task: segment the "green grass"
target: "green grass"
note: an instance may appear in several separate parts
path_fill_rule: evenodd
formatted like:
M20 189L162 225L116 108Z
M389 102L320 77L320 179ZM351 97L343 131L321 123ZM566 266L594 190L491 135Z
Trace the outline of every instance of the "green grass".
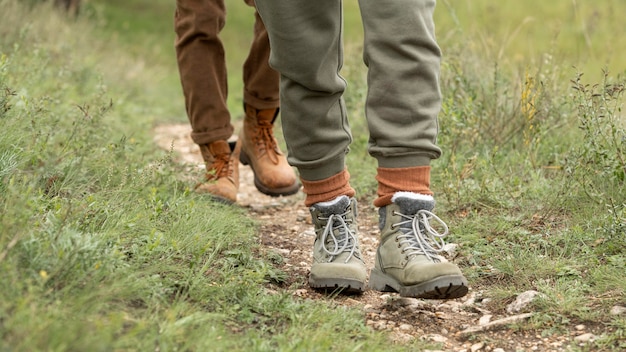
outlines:
M77 19L68 19L45 6L26 9L16 0L0 0L3 15L0 34L0 350L25 351L108 350L359 350L420 350L427 346L418 340L410 346L390 345L385 335L366 328L362 311L336 305L331 298L322 302L299 301L286 289L268 290L268 284L281 278L270 257L262 255L255 238L255 225L242 210L216 205L192 193L190 184L179 179L183 169L152 144L151 127L165 121L186 122L173 52L173 2L90 0ZM625 303L626 221L625 157L623 104L625 40L614 32L626 7L620 0L595 3L532 1L523 2L440 1L437 13L438 32L445 57L442 74L444 105L440 117L442 158L433 163L433 182L440 215L450 223L453 241L461 244L459 259L473 289L484 291L494 310L501 309L518 293L533 288L547 295L532 308L540 314L521 329L535 329L544 334L560 331L571 321L602 327L605 332L595 343L595 349L618 350L626 349L626 318L606 315L612 305ZM356 1L346 1L347 57L343 73L350 82L346 98L356 139L347 161L362 202L372 202L375 189L372 162L365 150L367 134L362 116L366 84L360 54L361 38ZM236 117L241 105L241 68L251 33L251 10L242 1L229 3L229 21L224 34L228 45L231 91L229 103Z

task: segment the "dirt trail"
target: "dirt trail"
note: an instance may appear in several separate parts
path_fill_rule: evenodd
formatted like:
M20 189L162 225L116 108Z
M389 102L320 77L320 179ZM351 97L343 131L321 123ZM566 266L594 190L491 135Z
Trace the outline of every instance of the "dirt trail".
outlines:
M367 290L363 295L333 297L333 301L342 305L357 307L363 310L366 324L373 329L390 331L395 343L405 343L417 338L442 344L441 351L565 351L569 343L586 332L578 325L567 335L540 336L530 331L521 331L509 328L510 324L527 319L530 314L509 314L502 309L491 309L489 299L484 299L481 291L472 286L470 281L470 290L467 296L459 299L445 301L402 298L395 294ZM293 291L293 295L305 298L327 300L328 296L309 288L307 284L308 272L311 261L314 235L308 210L303 204L303 193L288 197L272 198L257 191L253 183L253 175L250 167L240 165L240 190L238 196L238 205L248 208L251 215L261 224L258 236L263 248L281 254L285 261L281 268L288 276L285 287ZM159 125L154 130L154 142L166 151L173 147L174 158L182 163L203 167L202 159L198 148L189 137L190 127L186 124ZM372 204L359 204L359 232L362 252L368 269L372 267L378 239L377 214Z

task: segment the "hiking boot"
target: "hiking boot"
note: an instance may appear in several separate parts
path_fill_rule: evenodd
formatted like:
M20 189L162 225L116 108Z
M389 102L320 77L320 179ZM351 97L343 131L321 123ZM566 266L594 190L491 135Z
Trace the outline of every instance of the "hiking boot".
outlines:
M343 195L331 201L317 203L311 206L310 210L316 234L314 245L313 262L310 272L309 283L311 287L319 289L338 289L345 293L361 293L364 289L367 273L366 268L359 249L356 220L357 214L357 204L355 199Z
M278 109L271 109L259 110L245 104L245 115L241 137L242 142L241 161L244 165L250 165L254 173L254 184L261 193L272 196L292 195L298 192L300 185L293 170L279 148L273 133L273 125L278 113Z
M237 199L237 194L239 186L239 176L238 167L241 145L238 141L231 149L231 144L224 140L220 140L206 145L200 145L200 150L206 165L206 181L197 185L195 189L197 193L207 193L218 201L229 204L235 203Z
M449 262L439 255L445 244L443 239L448 233L447 225L438 217L432 213L435 203L433 197L409 192L397 192L392 199L393 203L379 209L380 219L381 240L376 254L375 267L371 270L369 285L374 290L399 292L400 296L431 299L446 299L462 297L469 291L467 281L457 266ZM437 232L442 229L442 233Z

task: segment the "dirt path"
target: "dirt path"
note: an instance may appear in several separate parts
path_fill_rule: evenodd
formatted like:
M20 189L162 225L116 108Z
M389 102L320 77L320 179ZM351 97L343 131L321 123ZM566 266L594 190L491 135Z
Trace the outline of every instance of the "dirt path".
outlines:
M490 303L476 287L472 287L470 281L470 290L467 296L460 299L444 301L401 298L395 294L383 293L370 290L359 296L347 296L341 295L331 298L338 304L357 307L363 310L367 325L376 330L389 330L394 341L402 343L418 339L441 343L442 351L565 351L570 341L579 341L585 333L585 327L577 326L567 335L539 336L532 332L509 328L511 323L525 321L531 314L514 314L490 307ZM272 198L257 191L253 184L253 175L249 167L240 165L240 190L238 196L238 204L249 209L251 215L261 223L258 238L264 248L278 252L285 260L281 268L288 276L285 287L293 291L293 295L313 299L328 299L327 295L320 293L309 288L307 282L309 266L312 260L312 249L314 235L308 210L303 204L303 193L288 197ZM159 125L154 131L154 141L160 147L168 151L173 144L174 158L183 163L204 167L198 148L189 137L190 128L187 124ZM372 267L378 239L377 216L375 208L370 204L359 204L359 221L360 239L363 255L368 268Z

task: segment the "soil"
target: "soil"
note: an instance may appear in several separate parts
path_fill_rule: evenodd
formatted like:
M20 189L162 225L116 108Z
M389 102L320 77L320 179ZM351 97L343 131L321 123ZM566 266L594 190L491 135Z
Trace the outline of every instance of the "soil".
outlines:
M258 239L265 250L279 253L284 259L278 268L287 274L287 280L279 287L287 289L295 296L308 299L331 300L337 304L362 309L366 325L373 329L389 331L394 343L408 343L416 339L429 341L439 348L432 351L565 351L571 349L571 344L583 346L594 339L593 328L582 325L572 325L567 332L546 336L533 330L516 328L533 314L508 313L503 307L493 305L480 288L471 286L469 292L465 297L452 300L424 300L401 297L394 293L387 293L368 290L360 295L332 295L309 288L307 283L309 268L312 261L312 250L314 235L308 209L303 204L304 195L300 192L294 196L273 198L260 193L253 185L253 173L249 167L240 164L240 189L238 195L238 205L249 209L250 215L260 223ZM190 127L186 124L169 124L156 127L154 131L155 144L166 150L173 149L175 160L203 169L203 162L198 148L189 137ZM359 238L364 259L368 268L372 267L378 239L378 216L375 208L366 202L359 202Z

